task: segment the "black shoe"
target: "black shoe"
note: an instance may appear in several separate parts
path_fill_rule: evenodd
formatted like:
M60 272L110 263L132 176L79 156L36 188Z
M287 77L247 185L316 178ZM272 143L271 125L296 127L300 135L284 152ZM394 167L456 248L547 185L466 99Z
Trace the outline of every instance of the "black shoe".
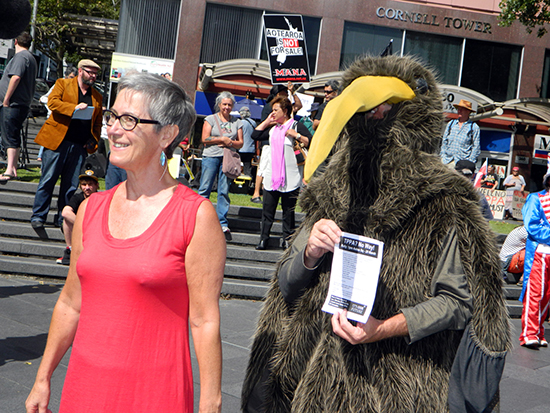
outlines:
M44 227L44 222L37 220L33 221L31 221L31 226L35 229L43 229Z
M265 240L261 240L257 246L254 248L257 250L266 250L267 248L268 240L264 239Z
M289 248L289 244L287 240L283 239L281 242L281 247L283 250L287 250L285 249Z
M230 241L232 240L232 236L229 228L227 227L222 227L222 230L226 239L226 241Z
M60 258L56 260L57 265L58 264L65 265L70 265L70 259L71 249L67 247L64 251L63 257Z

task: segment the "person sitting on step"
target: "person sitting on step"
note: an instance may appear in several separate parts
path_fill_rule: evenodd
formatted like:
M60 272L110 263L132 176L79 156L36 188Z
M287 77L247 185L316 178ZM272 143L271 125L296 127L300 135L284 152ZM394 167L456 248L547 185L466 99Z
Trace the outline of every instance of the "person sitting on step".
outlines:
M95 175L93 170L87 170L79 176L79 186L81 191L73 195L66 206L62 209L63 223L63 231L66 244L66 248L62 257L56 260L56 264L70 265L71 243L74 222L76 218L76 214L81 203L92 194L98 191L99 187L98 179Z

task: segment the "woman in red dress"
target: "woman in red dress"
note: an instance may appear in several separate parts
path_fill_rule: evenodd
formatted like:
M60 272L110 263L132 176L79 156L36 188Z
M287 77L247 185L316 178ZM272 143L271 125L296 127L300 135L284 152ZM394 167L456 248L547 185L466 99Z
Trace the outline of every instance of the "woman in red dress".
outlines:
M174 180L167 171L167 159L190 130L195 120L195 111L185 92L175 83L152 74L132 74L121 79L115 104L104 114L111 147L111 162L127 171L128 179L109 191L97 193L85 200L79 209L73 232L73 246L68 277L54 310L46 348L33 388L26 402L27 412L46 412L50 395L50 377L68 348L73 346L61 400L60 412L193 412L193 389L188 328L190 324L200 371L200 412L221 412L221 342L219 328L220 319L218 302L222 283L226 251L225 240L215 211L210 202Z

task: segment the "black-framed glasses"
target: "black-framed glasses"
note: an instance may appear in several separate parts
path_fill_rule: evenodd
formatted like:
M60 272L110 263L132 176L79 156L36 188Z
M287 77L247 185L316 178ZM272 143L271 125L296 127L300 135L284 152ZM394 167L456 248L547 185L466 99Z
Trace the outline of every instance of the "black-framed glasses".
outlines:
M97 78L98 72L91 71L85 68L86 67L81 67L81 69L85 71L88 75L92 76L96 76Z
M330 94L334 92L334 90L324 90L324 94Z
M126 114L116 115L113 111L109 110L105 110L103 114L104 121L108 126L112 126L116 120L119 120L121 126L124 130L128 131L132 131L136 127L138 123L149 124L160 124L160 122L155 120L144 119L140 119L134 116Z

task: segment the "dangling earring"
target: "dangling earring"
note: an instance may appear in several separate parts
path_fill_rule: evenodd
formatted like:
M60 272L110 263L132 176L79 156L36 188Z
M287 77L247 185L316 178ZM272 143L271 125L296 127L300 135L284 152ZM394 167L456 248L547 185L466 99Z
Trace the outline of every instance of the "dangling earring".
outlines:
M166 164L166 156L164 152L165 151L162 151L160 157L160 164L163 168Z

